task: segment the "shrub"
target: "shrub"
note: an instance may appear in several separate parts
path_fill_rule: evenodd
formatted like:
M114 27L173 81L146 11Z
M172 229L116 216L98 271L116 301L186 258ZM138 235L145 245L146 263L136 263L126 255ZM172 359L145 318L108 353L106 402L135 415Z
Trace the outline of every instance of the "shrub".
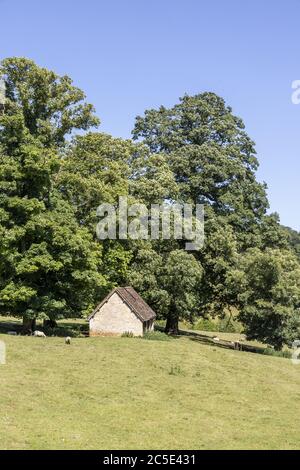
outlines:
M130 338L134 337L133 332L130 331L126 331L122 333L121 337L126 337Z
M269 355L278 357L289 358L289 360L292 356L292 355L291 351L284 349L286 350L276 350L272 348L264 348L261 353L267 355Z

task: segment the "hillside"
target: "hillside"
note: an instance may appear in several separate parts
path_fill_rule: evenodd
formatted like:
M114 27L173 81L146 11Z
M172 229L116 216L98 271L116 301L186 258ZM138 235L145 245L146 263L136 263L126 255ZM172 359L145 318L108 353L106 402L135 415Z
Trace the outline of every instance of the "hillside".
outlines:
M7 365L0 365L1 386L0 393L0 449L99 449L103 448L120 449L150 448L155 449L228 449L247 448L265 449L270 448L285 449L298 447L300 436L300 368L285 359L229 350L214 346L204 345L190 338L171 339L167 341L153 341L129 338L74 338L70 346L64 344L63 338L49 338L15 337L1 334L0 339L5 341L7 346Z

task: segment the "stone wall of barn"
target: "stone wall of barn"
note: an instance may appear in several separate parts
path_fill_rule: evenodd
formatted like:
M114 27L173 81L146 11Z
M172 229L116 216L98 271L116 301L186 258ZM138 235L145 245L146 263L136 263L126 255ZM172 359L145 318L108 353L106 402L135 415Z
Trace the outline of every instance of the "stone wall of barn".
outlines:
M110 336L121 335L125 332L132 332L134 336L143 336L143 324L122 300L116 292L109 299L94 316L90 321L90 336L104 335Z

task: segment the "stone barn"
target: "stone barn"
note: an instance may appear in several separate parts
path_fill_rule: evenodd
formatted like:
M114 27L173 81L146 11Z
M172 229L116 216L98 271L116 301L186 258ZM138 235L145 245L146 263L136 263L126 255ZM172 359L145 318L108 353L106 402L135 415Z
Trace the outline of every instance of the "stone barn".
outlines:
M129 332L136 336L141 336L148 331L153 331L154 327L154 321L156 314L135 290L131 287L119 287L112 290L96 308L89 318L89 326L90 336L119 336L124 333Z

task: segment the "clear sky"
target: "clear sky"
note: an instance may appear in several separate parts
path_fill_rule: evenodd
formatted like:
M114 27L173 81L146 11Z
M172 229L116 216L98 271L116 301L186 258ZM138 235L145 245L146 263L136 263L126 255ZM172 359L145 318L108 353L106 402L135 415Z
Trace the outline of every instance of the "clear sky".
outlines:
M258 178L267 182L271 210L279 212L282 223L300 231L300 214L298 204L300 197L300 105L291 104L292 81L300 78L300 0L84 0L0 0L0 57L23 56L31 58L41 65L72 77L76 85L82 88L95 106L102 122L100 130L122 137L130 137L136 115L142 114L145 109L162 105L171 106L185 93L194 94L205 91L213 91L221 95L246 124L246 130L255 142L260 163Z

